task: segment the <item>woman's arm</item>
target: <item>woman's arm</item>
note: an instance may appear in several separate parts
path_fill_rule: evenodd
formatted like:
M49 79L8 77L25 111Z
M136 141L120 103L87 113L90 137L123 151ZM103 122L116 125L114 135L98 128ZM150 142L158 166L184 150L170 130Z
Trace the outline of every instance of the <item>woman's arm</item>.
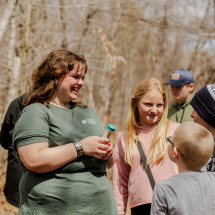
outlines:
M34 172L39 173L43 173L52 171L61 167L77 158L77 152L75 147L73 143L71 143L60 146L49 148L48 142L42 142L38 143L34 143L18 147L18 152L21 160L27 169ZM108 138L93 136L91 136L81 140L81 142L85 155L92 156L100 160L106 153L106 150L110 147L106 144L103 144L109 142Z

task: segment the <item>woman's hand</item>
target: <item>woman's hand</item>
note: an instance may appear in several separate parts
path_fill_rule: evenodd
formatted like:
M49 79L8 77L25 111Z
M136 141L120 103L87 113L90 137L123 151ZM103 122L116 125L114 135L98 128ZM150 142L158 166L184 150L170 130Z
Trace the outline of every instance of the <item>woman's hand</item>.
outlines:
M111 140L109 138L109 143L107 143L108 147L109 147L106 151L106 153L104 157L103 156L102 160L107 160L112 156L113 152L113 145Z
M113 166L117 159L117 154L113 148L113 145L111 140L110 139L108 144L109 148L107 149L105 157L102 158L102 160L107 160L108 162L108 169L109 169Z
M117 159L117 154L113 148L113 145L111 140L110 139L108 145L109 147L106 151L106 153L105 157L102 158L102 160L107 160L108 162L108 169L109 169L113 166Z
M97 159L102 159L102 157L106 155L107 151L110 147L108 144L109 143L109 139L104 137L92 136L91 136L81 140L81 142L84 152L84 154L88 156L92 156L96 158Z

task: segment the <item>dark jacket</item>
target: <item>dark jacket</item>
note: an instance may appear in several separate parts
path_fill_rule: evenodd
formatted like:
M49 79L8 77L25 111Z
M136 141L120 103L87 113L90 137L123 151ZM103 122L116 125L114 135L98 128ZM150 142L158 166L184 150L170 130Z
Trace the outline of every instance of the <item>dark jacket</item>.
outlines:
M210 172L215 172L215 146L214 149L213 153L211 157L207 163L201 170L201 171ZM214 142L215 144L215 140L214 138Z
M12 101L8 108L8 109L1 127L0 136L0 143L4 149L8 150L8 163L6 177L6 181L5 185L4 192L6 198L9 203L16 207L19 207L20 198L19 195L19 184L23 171L21 164L21 162L17 154L13 149L12 144L12 139L13 129L19 114L22 110L22 101L26 94L25 94L20 97Z

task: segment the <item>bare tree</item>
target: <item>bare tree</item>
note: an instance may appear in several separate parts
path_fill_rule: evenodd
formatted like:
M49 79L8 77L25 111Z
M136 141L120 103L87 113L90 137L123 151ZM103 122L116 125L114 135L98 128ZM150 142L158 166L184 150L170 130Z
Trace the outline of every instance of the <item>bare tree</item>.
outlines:
M110 122L117 125L121 128L126 117L131 96L138 82L147 77L154 76L165 82L173 70L181 68L189 69L195 75L197 90L204 85L215 81L214 50L214 1L194 0L168 1L154 0L150 1L146 0L141 1L137 0L107 0L78 0L74 1L66 0L53 1L49 0L23 0L15 1L9 0L7 5L4 0L0 1L1 20L7 20L3 23L9 23L14 10L15 29L6 24L0 26L0 35L2 34L0 54L1 83L0 100L1 120L7 104L15 95L10 93L12 89L18 93L24 93L28 82L35 67L44 55L55 49L62 48L67 48L79 54L83 54L87 60L89 68L85 84L79 98L98 112L105 124ZM14 57L21 59L20 78L19 90L14 90L15 83L13 78L19 75L12 75L14 64ZM12 46L12 42L12 28L16 31L15 42ZM10 9L11 13L4 13Z
M0 44L1 42L3 37L9 22L11 16L12 16L16 3L17 5L17 0L8 0L6 9L4 11L1 17L0 22Z
M13 14L11 17L10 23L11 28L10 39L10 43L8 47L8 63L9 85L7 101L5 106L5 110L6 112L7 108L12 100L18 96L19 88L20 73L21 61L19 57L14 57L15 48L16 32L16 22L15 17Z

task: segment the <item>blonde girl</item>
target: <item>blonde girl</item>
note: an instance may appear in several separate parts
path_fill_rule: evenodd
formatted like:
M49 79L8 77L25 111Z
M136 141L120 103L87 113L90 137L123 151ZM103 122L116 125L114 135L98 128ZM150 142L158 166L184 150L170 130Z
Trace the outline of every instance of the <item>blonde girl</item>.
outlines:
M151 203L153 192L138 150L135 142L138 138L141 143L149 164L156 183L167 178L168 178L177 173L177 166L169 159L167 149L167 136L172 135L179 124L172 122L167 119L168 104L167 97L167 93L164 84L155 78L147 78L138 85L131 100L130 107L126 122L126 130L119 135L117 139L115 149L118 154L118 158L116 163L113 168L113 187L119 215L125 214L126 212L128 196L132 215L146 214L150 214Z

